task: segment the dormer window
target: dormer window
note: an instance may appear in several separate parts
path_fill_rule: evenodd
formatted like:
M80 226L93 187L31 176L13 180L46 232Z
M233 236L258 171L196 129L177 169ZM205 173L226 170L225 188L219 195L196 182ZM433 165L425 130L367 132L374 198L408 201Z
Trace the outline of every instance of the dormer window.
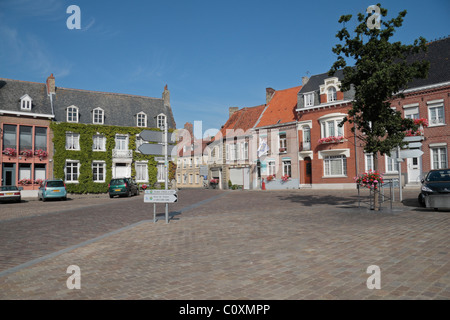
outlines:
M67 108L67 122L78 123L79 116L78 107L74 106L71 106Z
M163 130L164 128L166 117L164 114L161 114L157 116L157 126L159 129Z
M93 111L93 124L104 124L104 110L100 108L95 108Z
M26 94L20 98L21 103L21 110L27 111L31 111L32 107L32 101L31 97L27 94Z
M337 77L332 77L324 80L324 84L323 84L319 86L320 90L321 103L327 103L334 102L338 100L338 97L337 92L340 91L341 85L341 83ZM339 99L342 99L342 93L340 97Z
M327 100L328 102L332 102L337 100L337 95L336 88L334 87L329 87L327 91Z
M137 114L137 126L140 127L147 127L147 115L143 112L141 112Z
M314 105L314 93L312 92L313 93L308 93L304 94L304 105L305 107L309 107Z

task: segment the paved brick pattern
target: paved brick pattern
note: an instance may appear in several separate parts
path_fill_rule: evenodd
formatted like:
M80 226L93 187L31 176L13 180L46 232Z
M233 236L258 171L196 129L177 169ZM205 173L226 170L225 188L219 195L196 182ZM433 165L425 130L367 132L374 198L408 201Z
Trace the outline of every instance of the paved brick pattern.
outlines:
M450 299L450 255L448 231L450 224L450 211L432 211L397 203L393 212L384 211L380 213L356 208L357 201L354 192L292 190L267 192L237 191L229 192L213 201L177 215L169 224L145 222L58 256L0 277L0 299L320 299ZM81 268L81 290L70 290L66 288L67 267L74 264ZM381 290L369 290L365 283L370 275L365 272L369 265L378 265L381 269ZM213 196L215 191L181 191L190 196L190 203ZM130 200L136 212L145 208L141 199ZM414 204L415 192L405 196L405 203ZM52 217L68 216L66 212Z

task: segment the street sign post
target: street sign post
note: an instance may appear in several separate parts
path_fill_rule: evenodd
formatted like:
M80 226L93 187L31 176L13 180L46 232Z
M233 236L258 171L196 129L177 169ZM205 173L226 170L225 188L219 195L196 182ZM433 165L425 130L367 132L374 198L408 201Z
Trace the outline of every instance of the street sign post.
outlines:
M148 190L154 193L146 193L144 197L144 202L149 202L154 203L154 222L156 222L156 203L165 203L165 212L166 222L167 224L169 219L168 214L168 204L177 201L177 195L166 191L175 191L173 190L168 190L168 169L169 165L168 160L168 154L173 152L175 145L169 145L169 138L167 116L165 116L164 119L163 131L143 130L140 134L140 136L143 140L160 143L158 144L143 143L138 149L142 154L149 155L164 155L165 189L166 193L157 193L156 190ZM170 138L170 142L175 143L176 141L176 134L173 132ZM157 191L163 191L162 189Z

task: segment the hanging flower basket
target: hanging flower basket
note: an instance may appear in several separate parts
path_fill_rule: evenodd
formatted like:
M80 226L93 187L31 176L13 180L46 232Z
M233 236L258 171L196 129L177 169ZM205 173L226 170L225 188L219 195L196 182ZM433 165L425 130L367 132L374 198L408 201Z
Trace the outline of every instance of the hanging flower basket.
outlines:
M377 190L382 183L383 183L383 179L382 174L376 171L374 171L370 170L369 172L365 173L364 173L359 176L354 177L355 182L361 186L367 188Z
M336 143L340 143L344 141L345 140L344 136L332 136L328 137L322 138L318 140L318 144L323 144Z
M16 149L14 148L5 148L2 153L8 156L12 156L13 157L17 155Z

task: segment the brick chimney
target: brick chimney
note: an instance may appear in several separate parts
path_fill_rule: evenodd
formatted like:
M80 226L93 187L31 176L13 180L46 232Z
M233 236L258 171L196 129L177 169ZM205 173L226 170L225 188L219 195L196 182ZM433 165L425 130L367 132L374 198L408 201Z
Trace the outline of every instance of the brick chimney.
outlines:
M231 118L231 117L235 112L239 110L239 107L229 107L229 118Z
M164 92L162 93L162 97L164 101L164 106L168 106L170 109L170 91L168 89L167 83L164 88Z
M57 93L56 92L55 89L55 79L52 72L52 74L47 78L46 83L47 89L47 93L48 95Z
M269 103L271 100L275 92L276 91L272 88L266 88L266 104L270 104Z
M190 134L192 138L193 136L193 124L189 122L186 122L184 126L184 130L185 128Z

